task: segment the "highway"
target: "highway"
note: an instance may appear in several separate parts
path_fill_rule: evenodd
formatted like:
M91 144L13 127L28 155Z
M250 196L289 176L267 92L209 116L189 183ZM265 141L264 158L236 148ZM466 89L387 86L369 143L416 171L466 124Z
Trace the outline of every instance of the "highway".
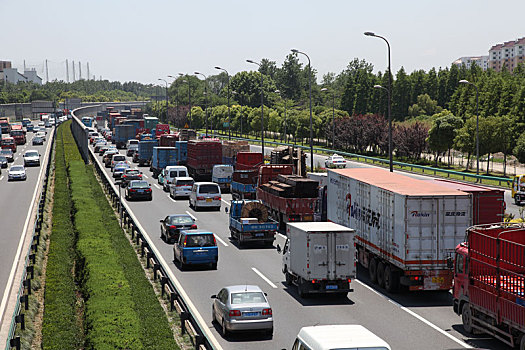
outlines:
M291 349L295 337L301 327L319 324L362 324L389 343L393 349L458 349L472 347L480 347L490 349L506 349L502 343L489 337L469 337L462 333L461 319L452 312L452 297L449 292L396 294L391 295L369 283L367 271L358 269L358 280L352 282L353 292L343 299L333 299L322 297L300 299L295 288L289 288L284 282L284 277L281 271L281 255L274 249L277 244L283 246L284 236L279 235L273 248L265 248L257 246L241 248L231 241L227 221L227 214L223 211L195 211L189 208L187 199L174 200L157 185L147 167L142 167L145 179L152 184L154 201L128 202L132 211L166 261L218 341L224 349ZM227 339L223 339L218 325L212 325L211 316L212 294L217 294L221 287L236 284L255 284L260 286L267 294L273 310L275 328L273 339L254 333L236 335ZM195 268L182 272L173 262L172 246L160 240L160 220L169 214L189 213L197 219L198 228L212 231L217 237L219 249L219 264L217 270ZM223 197L223 210L232 197L226 193ZM361 167L366 165L350 162L348 167ZM315 162L324 162L323 156L316 156ZM111 176L111 172L106 168L107 173Z
M0 324L6 320L10 322L10 315L3 315L12 281L15 267L15 258L21 254L25 256L26 251L20 251L24 238L32 233L28 232L24 237L24 232L27 228L29 224L31 203L35 197L40 194L35 193L41 173L45 173L45 164L44 160L48 157L50 149L50 137L53 131L53 128L47 128L48 133L44 145L32 146L31 141L34 133L28 132L26 136L27 140L26 145L18 145L14 162L8 164L8 168L3 168L0 177L0 239L2 243L0 246L0 264L2 268L0 272ZM27 181L16 181L8 182L8 169L14 164L23 165L23 152L31 149L38 150L41 156L41 166L37 167L26 167Z

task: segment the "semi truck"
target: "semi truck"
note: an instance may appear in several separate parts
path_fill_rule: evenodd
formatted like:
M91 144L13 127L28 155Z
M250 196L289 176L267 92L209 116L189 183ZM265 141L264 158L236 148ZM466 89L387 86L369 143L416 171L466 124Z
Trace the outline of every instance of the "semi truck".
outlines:
M151 163L150 170L153 174L153 178L157 178L160 173L165 167L170 166L177 165L176 156L176 147L163 147L157 146L159 147L153 147L153 150Z
M11 125L11 127L10 136L14 139L17 145L22 145L26 143L26 138L25 133L23 129L23 125L18 123L15 123Z
M334 169L328 171L327 212L328 220L356 230L356 237L359 263L368 270L371 281L391 292L396 292L402 287L411 291L430 290L448 290L452 287L453 273L446 262L453 257L456 246L463 241L465 230L470 226L472 213L470 194L455 189L451 189L433 182L414 178L376 168Z
M224 164L218 164L213 166L212 171L212 182L218 183L221 189L221 192L226 192L230 191L230 186L232 181L233 171L233 166Z
M258 179L258 169L251 169L249 170L235 170L233 173L232 181L230 186L233 199L255 199Z
M115 142L117 148L125 148L127 141L134 138L136 134L136 132L135 134L136 129L135 125L129 124L119 124L121 125L116 125L114 128L114 133L112 137Z
M1 117L0 119L0 123L1 133L5 134L9 134L10 130L10 126L9 119L8 117Z
M140 140L138 146L138 151L133 154L133 161L139 164L139 166L150 165L153 153L153 148L158 145L158 140Z
M355 230L346 227L332 222L300 222L298 223L288 223L286 229L287 238L282 249L282 268L287 285L296 285L299 296L303 298L312 293L333 294L337 296L346 296L348 292L354 291L350 287L351 282L356 276L356 263ZM281 248L278 244L277 251L281 253Z
M466 232L467 241L458 245L456 249L454 267L453 311L461 316L464 330L468 333L481 332L492 336L512 347L519 346L520 350L525 350L525 225L521 223L501 223L472 226Z
M229 219L229 226L232 239L236 240L241 248L245 243L255 242L259 242L269 246L273 244L278 227L278 223L268 217L268 213L265 206L259 201L255 200L232 200L231 205Z
M196 181L203 180L211 180L213 165L222 164L222 146L220 142L216 141L210 141L204 140L200 141L196 140L191 140L187 142L187 166L191 177L193 177Z

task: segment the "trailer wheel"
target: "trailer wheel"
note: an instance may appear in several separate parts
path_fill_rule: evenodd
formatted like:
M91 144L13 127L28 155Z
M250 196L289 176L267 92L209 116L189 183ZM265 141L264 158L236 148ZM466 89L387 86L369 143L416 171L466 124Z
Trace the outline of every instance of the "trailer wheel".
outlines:
M469 303L465 302L462 307L462 313L461 311L462 317L462 321L463 327L466 333L471 334L472 334L473 330L472 323L472 316L471 309ZM523 345L523 341L522 339L522 343Z
M379 286L381 287L385 287L385 266L383 262L379 262L377 268L377 281Z
M397 292L399 287L399 276L397 272L394 268L389 265L385 267L384 276L384 282L385 288L388 292L393 293Z
M371 258L369 264L369 275L372 283L377 283L377 261L375 258Z

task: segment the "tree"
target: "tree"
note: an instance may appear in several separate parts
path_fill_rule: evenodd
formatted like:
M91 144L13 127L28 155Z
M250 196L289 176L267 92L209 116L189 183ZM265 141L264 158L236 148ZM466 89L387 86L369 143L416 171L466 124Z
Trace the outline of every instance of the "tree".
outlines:
M431 99L428 94L424 94L417 97L417 103L409 107L408 112L408 116L416 117L422 115L433 115L441 112L442 108L437 105L437 101Z
M410 105L410 97L411 85L408 77L403 67L402 66L397 73L392 92L392 119L395 120L403 121L408 114L408 109Z
M276 81L277 87L285 98L297 100L300 99L302 94L304 94L302 87L304 86L304 76L302 73L302 65L299 61L296 53L288 54L282 66L278 71L276 75Z
M439 154L449 151L453 146L457 131L462 126L463 122L461 118L455 116L447 110L443 110L442 112L433 116L434 121L428 135L427 141L431 150L435 151L435 162L437 167Z

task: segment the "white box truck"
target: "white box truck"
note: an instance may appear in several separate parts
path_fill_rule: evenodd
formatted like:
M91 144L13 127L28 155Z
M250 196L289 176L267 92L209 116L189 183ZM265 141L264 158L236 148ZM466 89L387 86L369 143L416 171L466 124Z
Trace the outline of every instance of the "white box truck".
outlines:
M471 224L471 198L469 194L437 184L376 168L357 168L353 169L329 170L328 174L327 215L329 220L356 230L356 237L358 260L361 265L368 269L371 281L393 293L401 287L410 290L448 290L452 287L453 272L449 267L454 255L455 247L464 240L466 230Z
M297 286L300 297L304 297L311 293L320 293L335 294L341 296L353 291L350 287L351 280L355 278L356 272L355 230L330 222L299 222L297 223L288 223L286 229L287 239L283 248L282 268L287 284ZM281 252L280 245L277 250Z

